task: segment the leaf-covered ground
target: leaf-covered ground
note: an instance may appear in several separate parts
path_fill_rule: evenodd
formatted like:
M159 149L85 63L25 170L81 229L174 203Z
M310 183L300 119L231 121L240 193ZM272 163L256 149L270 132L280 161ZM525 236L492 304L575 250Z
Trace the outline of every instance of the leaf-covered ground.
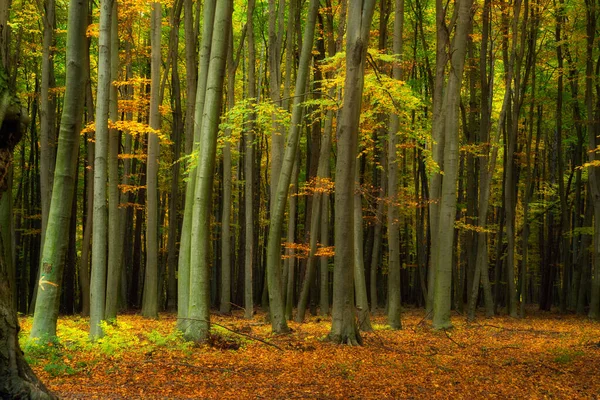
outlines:
M175 315L161 313L160 320L147 320L137 315L120 315L116 326L106 326L107 336L95 345L87 343L88 319L76 317L60 318L59 327L60 341L45 347L25 340L31 325L30 319L22 319L23 336L22 342L27 358L44 382L63 398L91 399L128 398L159 399L213 398L226 399L258 398L275 399L306 398L334 399L433 398L600 398L600 325L579 317L533 312L524 320L498 317L469 324L459 315L453 317L454 330L446 332L432 331L421 310L409 310L403 315L404 330L398 331L386 330L384 315L374 317L375 333L364 333L364 347L339 346L322 341L330 329L330 318L310 317L305 324L289 323L294 331L289 335L273 337L261 314L251 321L242 319L242 314L212 317L216 323L272 344L278 348L214 325L211 345L194 345L183 342L175 330Z

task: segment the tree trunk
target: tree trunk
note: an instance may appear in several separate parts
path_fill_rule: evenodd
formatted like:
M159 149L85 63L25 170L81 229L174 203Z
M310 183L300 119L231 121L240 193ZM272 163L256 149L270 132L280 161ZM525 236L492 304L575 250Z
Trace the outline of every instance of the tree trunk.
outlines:
M54 47L56 46L54 38L54 32L56 28L55 5L55 0L45 0L43 6L44 10L39 10L43 15L42 19L43 25L42 63L40 97L40 186L42 211L41 215L42 225L42 247L44 241L45 233L47 226L52 193L53 177L55 165L56 140L55 123L56 96L49 91L55 87L54 64Z
M47 230L48 234L43 247L40 280L36 282L39 286L32 329L30 337L55 336L64 263L69 241L69 223L71 218L74 190L76 183L79 146L79 136L83 107L84 60L85 30L87 26L87 2L71 0L68 26L70 34L67 43L67 85L61 122L53 191Z
M189 324L184 336L189 340L202 341L208 337L210 326L210 303L209 299L210 287L210 268L209 259L211 231L211 212L212 194L216 156L218 126L221 109L224 75L233 5L231 0L219 1L215 11L210 60L207 77L205 99L202 120L195 192L193 206L191 238L192 247L190 257L190 287L188 308L189 314Z
M388 323L391 328L396 330L402 328L401 321L401 280L400 275L401 271L399 225L398 194L398 162L397 151L399 123L399 117L396 113L390 116L388 147L388 202L387 219L389 261L388 286L388 305L387 309ZM393 65L393 79L400 80L402 71L400 67L402 47L402 35L404 20L404 0L395 0L395 13L393 53L400 55L400 59Z
M284 213L299 140L302 111L302 103L309 71L309 64L311 56L319 2L315 0L311 0L309 7L297 75L295 92L291 123L286 141L285 154L279 172L279 177L277 185L276 196L272 198L273 204L270 222L267 255L267 270L272 329L274 333L283 333L289 330L286 321L281 284L281 235L283 228Z
M97 101L96 108L96 130L94 172L94 198L92 260L91 285L90 330L90 339L95 340L103 335L100 323L105 317L105 300L107 257L107 212L106 195L107 171L109 102L111 82L110 55L113 0L102 0L100 10L100 24Z
M452 326L450 319L453 248L455 230L454 226L456 210L456 184L458 172L458 112L465 59L467 38L470 29L472 0L462 0L456 5L458 17L455 36L452 41L451 64L444 102L444 133L445 137L443 177L439 214L437 241L433 242L432 252L436 253L435 278L433 301L433 328L438 329L444 329Z
M121 273L123 242L121 236L120 222L121 214L119 208L119 162L118 157L119 151L120 133L118 129L113 128L109 129L108 148L108 244L107 275L105 318L110 321L117 318L119 285ZM110 72L112 81L119 81L119 48L117 2L113 3L111 30ZM113 123L118 121L118 91L116 86L111 85L109 99L109 118Z
M344 86L344 97L338 125L338 156L336 161L335 190L335 257L333 293L332 326L328 338L331 342L353 345L362 344L362 339L356 325L354 298L354 280L353 269L354 265L353 232L354 217L353 213L354 177L364 78L364 69L372 19L376 2L375 0L350 0L348 12L348 32L346 48L346 76Z
M245 259L244 275L245 279L244 284L244 298L245 318L252 319L254 312L253 287L253 268L255 252L254 231L254 160L255 136L254 131L255 127L256 113L251 111L245 134L244 172L245 184ZM254 21L255 0L249 0L247 14L248 46L248 70L247 93L249 99L252 105L256 104L257 99L256 84L256 58L254 28L253 19Z
M148 139L147 175L146 177L147 197L146 254L146 263L142 310L142 315L149 318L157 318L159 298L158 285L159 276L158 265L159 252L158 237L158 176L160 147L158 135L153 132L149 132ZM156 131L160 130L161 118L159 111L160 70L161 66L161 19L162 15L160 3L156 2L152 4L151 41L151 80L150 103L150 128Z
M188 316L188 307L190 296L190 267L192 220L194 198L196 183L196 162L191 162L189 174L189 179L186 186L184 213L182 226L178 264L178 329L185 332L189 325ZM203 29L200 51L200 61L198 67L198 77L194 113L194 122L193 151L197 151L199 147L207 80L208 70L211 53L211 49L216 0L206 0L204 4ZM192 118L190 114L186 118ZM188 69L193 66L187 65Z
M364 236L362 206L362 191L360 185L360 164L355 161L355 186L353 206L354 220L354 241L353 245L354 249L354 277L355 297L358 319L358 326L361 331L369 332L373 331L371 324L370 313L368 301L365 273L364 248Z

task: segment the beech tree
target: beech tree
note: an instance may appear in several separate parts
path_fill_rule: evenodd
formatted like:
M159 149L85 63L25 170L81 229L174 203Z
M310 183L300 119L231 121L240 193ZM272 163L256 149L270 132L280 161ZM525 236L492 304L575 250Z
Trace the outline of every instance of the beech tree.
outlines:
M55 337L62 286L63 272L69 237L68 232L75 186L79 148L79 140L83 108L83 85L85 61L83 57L85 40L87 5L85 1L71 1L68 25L69 33L67 39L67 85L60 128L54 181L48 221L47 234L42 250L40 278L37 282L38 287L33 324L30 334L32 338Z
M353 242L354 206L354 175L356 159L365 65L371 26L376 0L350 0L348 8L348 20L346 54L346 73L343 103L338 123L337 134L338 139L335 182L336 187L335 198L335 244L336 250L335 259L333 292L332 327L328 337L332 342L356 345L363 343L356 325L354 298L354 249Z

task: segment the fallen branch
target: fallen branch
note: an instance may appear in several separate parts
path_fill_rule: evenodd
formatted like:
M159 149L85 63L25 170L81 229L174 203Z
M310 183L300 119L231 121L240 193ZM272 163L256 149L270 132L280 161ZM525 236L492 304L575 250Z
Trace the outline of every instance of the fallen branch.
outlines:
M203 319L187 318L179 318L184 320L195 321L205 322L222 328L235 334L246 337L252 340L260 342L277 349L283 352L282 348L272 343L266 341L262 339L242 332L237 331L226 326L213 322L208 321Z
M449 332L445 329L443 329L443 331L448 339L452 341L454 343L461 348L465 348L466 346L466 345L459 343L452 338L448 333Z

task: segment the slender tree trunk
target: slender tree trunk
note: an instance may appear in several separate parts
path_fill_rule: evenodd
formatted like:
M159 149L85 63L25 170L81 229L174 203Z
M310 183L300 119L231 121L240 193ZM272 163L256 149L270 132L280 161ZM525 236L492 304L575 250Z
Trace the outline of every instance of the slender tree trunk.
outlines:
M82 316L89 316L90 312L90 257L92 237L93 216L94 178L94 172L93 168L95 155L95 148L93 140L86 135L86 148L85 179L87 183L86 188L86 206L84 228L81 249L81 256L78 269L79 285L81 293L81 312ZM86 45L85 64L85 108L89 110L86 114L86 124L93 122L93 115L91 110L94 110L93 98L91 84L90 67L89 46L90 42L89 39ZM90 17L88 13L88 22Z
M110 53L113 0L102 0L100 8L100 23L97 102L96 107L96 130L94 172L94 198L92 260L90 315L90 337L93 341L103 335L100 323L105 317L105 300L107 257L107 214L106 193L107 171L109 102L111 79L111 71L110 66L111 60Z
M373 331L371 324L367 292L365 273L364 250L364 237L362 207L362 197L360 183L360 164L355 162L355 186L353 206L354 220L354 282L356 305L358 317L358 326L360 330L367 332Z
M388 201L387 219L389 259L388 288L388 305L387 309L388 323L392 329L401 329L401 284L400 273L401 269L400 254L399 218L398 201L398 162L397 151L399 124L399 118L397 114L390 115L388 147ZM404 20L404 0L395 0L395 13L393 53L400 55L400 59L395 63L392 70L393 79L401 79L401 70L402 36Z
M54 50L55 45L54 32L56 28L55 5L55 0L45 0L43 6L43 16L42 20L44 25L42 52L42 72L40 97L40 183L42 214L42 245L43 245L48 218L52 193L53 177L55 165L56 138L55 125L55 116L56 102L55 95L51 94L50 89L55 87L54 64Z
M176 277L177 257L177 230L178 226L179 182L182 133L185 134L183 122L178 56L179 38L179 28L180 24L182 7L184 0L179 0L173 7L171 11L171 27L169 45L170 57L172 61L172 66L171 73L173 121L172 132L172 143L173 158L174 162L171 168L172 178L168 205L169 209L167 261L168 265L167 308L170 312L176 310L177 304L177 281Z
M255 112L250 112L247 129L245 133L245 146L244 167L245 189L245 262L244 275L245 279L244 284L244 298L245 318L252 319L254 312L253 287L253 269L255 251L254 232L254 162L255 135L254 133L256 116ZM249 0L247 14L248 46L248 71L247 94L252 104L256 104L257 99L256 84L256 58L254 28L253 19L254 21L255 0Z
M105 319L110 321L116 319L118 310L119 284L121 273L123 243L120 236L121 231L120 224L121 214L119 208L119 163L118 159L120 136L120 131L112 127L109 131L108 158L108 247ZM119 48L117 2L113 2L111 29L111 51L110 56L111 60L110 71L112 81L118 81L119 63ZM111 85L109 99L109 121L118 122L118 91L115 85Z
M186 100L185 123L185 136L184 153L187 155L191 154L194 144L194 110L195 106L198 75L197 48L197 35L195 35L195 30L193 12L193 0L183 0L184 14L185 53L186 57Z
M158 176L160 145L158 135L151 131L148 135L148 150L146 180L147 193L146 242L146 263L142 309L142 315L149 318L157 318L159 301L158 284L159 275L158 266L159 249L158 242ZM151 80L150 103L150 128L156 131L160 130L159 93L161 58L161 19L162 15L160 3L154 2L152 6L151 29Z

